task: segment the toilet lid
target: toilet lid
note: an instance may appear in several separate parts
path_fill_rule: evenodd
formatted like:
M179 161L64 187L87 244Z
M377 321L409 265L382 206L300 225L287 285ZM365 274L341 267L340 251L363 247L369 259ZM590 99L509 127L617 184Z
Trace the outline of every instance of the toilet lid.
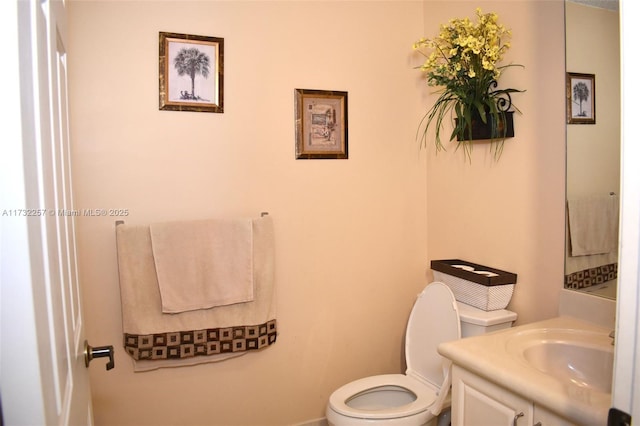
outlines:
M443 357L438 354L437 348L440 343L460 339L460 322L455 297L448 286L440 282L433 282L426 287L418 297L411 312L407 327L405 348L407 367L406 374L427 382L440 388L444 381L443 362Z

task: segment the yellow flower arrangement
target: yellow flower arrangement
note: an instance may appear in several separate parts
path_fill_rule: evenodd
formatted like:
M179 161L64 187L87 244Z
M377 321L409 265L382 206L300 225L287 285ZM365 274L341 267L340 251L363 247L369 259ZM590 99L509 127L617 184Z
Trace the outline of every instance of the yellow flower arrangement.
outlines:
M412 46L427 58L419 68L426 74L426 81L429 86L442 87L438 92L440 96L421 121L418 132L422 129L421 142L426 145L427 131L432 124L436 125L435 136L436 151L444 148L441 142L440 133L444 118L448 113L455 112L457 119L450 140L456 138L465 146L465 152L469 155L470 145L465 139L471 139L471 122L479 117L483 123L492 122L491 140L501 139L501 143L496 147L496 157L500 155L505 136L506 126L499 126L500 120L504 121L505 112L511 107L510 93L523 91L515 89L496 89L498 79L504 69L513 65L499 66L504 54L510 47L508 40L511 36L511 32L498 22L497 13L483 14L479 7L476 11L477 22L472 22L469 18L459 19L451 19L448 24L441 24L439 35L432 39L422 38Z

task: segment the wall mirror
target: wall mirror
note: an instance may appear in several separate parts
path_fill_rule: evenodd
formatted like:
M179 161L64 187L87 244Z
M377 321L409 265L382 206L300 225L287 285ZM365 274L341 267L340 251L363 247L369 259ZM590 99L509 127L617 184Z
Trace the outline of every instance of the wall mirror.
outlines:
M566 135L566 193L567 203L566 213L565 276L564 287L608 298L616 298L617 284L619 197L620 193L620 92L620 36L618 0L565 0L566 59L567 82L566 87L567 116Z

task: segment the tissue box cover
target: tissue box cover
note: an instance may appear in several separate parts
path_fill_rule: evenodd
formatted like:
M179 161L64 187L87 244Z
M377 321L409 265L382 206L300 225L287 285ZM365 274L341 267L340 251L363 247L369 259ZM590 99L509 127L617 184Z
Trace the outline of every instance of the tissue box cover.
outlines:
M482 265L458 259L450 259L446 260L432 260L431 265L435 280L448 284L458 301L486 311L503 309L508 305L513 293L514 286L517 280L517 275L513 273Z

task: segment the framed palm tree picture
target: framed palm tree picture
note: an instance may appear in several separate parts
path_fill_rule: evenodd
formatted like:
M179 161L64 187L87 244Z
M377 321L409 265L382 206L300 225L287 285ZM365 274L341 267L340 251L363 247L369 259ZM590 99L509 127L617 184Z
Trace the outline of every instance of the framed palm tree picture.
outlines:
M223 38L163 32L159 32L159 109L163 110L223 113L223 72L224 42Z
M595 81L595 74L590 74L574 73L568 72L566 82L567 124L596 124Z

